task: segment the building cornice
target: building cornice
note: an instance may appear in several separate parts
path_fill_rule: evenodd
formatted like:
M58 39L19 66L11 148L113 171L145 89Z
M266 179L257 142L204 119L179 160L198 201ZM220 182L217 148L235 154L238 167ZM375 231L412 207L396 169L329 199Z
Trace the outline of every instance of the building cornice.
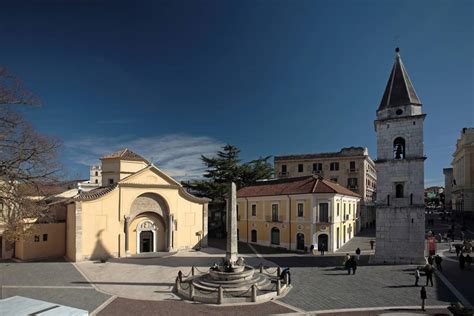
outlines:
M393 117L382 119L376 119L374 122L374 124L380 123L384 123L391 122L409 120L421 118L424 120L427 114L417 114L419 115L414 115L397 117Z

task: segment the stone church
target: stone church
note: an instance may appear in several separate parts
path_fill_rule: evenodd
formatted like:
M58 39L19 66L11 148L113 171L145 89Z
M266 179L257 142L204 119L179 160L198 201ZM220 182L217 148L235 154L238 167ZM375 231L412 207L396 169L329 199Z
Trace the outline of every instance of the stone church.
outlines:
M416 92L400 57L399 49L397 47L394 64L387 85L377 112L377 118L374 123L377 136L377 155L376 166L378 180L377 184L376 237L376 250L374 259L375 263L406 264L424 263L425 235L424 192L424 162L425 158L423 148L423 125L426 114L422 114L422 104Z
M102 186L87 192L83 192L68 201L67 205L66 236L66 255L69 260L74 261L112 257L120 257L153 252L173 251L196 247L205 247L207 243L207 208L209 199L196 197L190 194L176 181L141 156L128 149L124 149L101 158Z

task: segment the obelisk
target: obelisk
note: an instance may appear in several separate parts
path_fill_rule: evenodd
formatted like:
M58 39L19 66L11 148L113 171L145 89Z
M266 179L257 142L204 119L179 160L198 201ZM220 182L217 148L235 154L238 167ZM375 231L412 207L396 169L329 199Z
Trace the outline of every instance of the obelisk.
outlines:
M229 186L229 196L227 206L227 222L226 220L227 228L227 239L226 256L226 260L233 265L237 260L238 249L237 234L237 202L236 185L232 182Z

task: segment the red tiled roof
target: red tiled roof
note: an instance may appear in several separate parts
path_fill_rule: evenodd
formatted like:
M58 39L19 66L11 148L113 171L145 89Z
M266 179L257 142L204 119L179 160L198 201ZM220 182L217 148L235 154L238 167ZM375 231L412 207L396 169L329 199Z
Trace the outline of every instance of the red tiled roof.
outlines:
M100 158L103 159L113 159L117 158L125 160L138 161L143 161L147 163L148 164L149 163L146 159L132 151L127 148L126 148L104 156Z
M288 195L299 194L322 193L332 193L360 197L358 194L338 184L320 177L312 176L304 176L306 177L291 178L263 181L250 186L244 187L237 191L237 197L252 197L265 196Z

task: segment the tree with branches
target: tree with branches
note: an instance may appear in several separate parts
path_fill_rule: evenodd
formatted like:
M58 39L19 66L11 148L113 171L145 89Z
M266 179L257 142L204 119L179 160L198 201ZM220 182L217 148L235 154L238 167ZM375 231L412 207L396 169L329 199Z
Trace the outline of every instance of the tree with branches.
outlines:
M47 218L48 210L42 189L55 181L60 168L57 158L57 153L60 143L57 139L39 134L30 123L26 121L20 112L18 106L40 106L40 99L25 88L21 80L4 67L0 66L0 231L3 230L2 236L9 242L17 240L29 232L32 227L31 223L39 219Z

